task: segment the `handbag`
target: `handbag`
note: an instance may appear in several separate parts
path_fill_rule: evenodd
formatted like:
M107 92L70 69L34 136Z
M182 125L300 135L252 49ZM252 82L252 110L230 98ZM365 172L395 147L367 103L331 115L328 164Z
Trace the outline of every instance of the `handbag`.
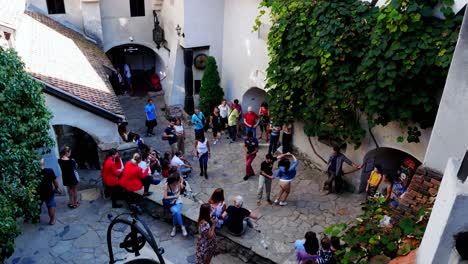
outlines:
M77 164L75 160L73 160L74 164L74 175L78 183L80 182L80 177L78 172L76 168L77 168Z
M174 204L175 206L175 203L177 199L175 198L164 198L162 199L163 205L163 207L166 208L171 208ZM171 193L173 193L173 192L169 184L168 185L169 190L170 188Z

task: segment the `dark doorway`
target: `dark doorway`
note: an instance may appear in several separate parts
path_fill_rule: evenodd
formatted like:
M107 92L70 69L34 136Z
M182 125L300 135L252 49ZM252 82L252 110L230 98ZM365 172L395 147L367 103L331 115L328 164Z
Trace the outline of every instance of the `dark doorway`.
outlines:
M97 143L93 137L84 131L78 128L66 125L55 125L53 126L57 142L57 147L59 152L65 146L71 147L72 151L71 158L75 159L78 165L78 172L80 176L80 182L78 186L79 190L90 188L94 188L102 183L100 174L101 164L99 157L100 153Z
M123 71L123 65L128 64L130 68L133 89L137 95L140 94L145 95L147 91L155 90L155 87L151 81L152 75L156 74L160 79L159 73L162 67L162 64L160 59L155 52L151 49L142 45L134 44L126 44L118 46L112 48L106 52L107 55L116 69L120 69L123 78L125 79Z

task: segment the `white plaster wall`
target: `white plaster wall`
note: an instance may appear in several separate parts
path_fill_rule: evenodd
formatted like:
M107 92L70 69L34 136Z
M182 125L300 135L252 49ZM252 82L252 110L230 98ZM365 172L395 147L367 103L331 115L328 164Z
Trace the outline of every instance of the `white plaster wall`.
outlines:
M101 19L100 6L99 1L86 1L82 0L82 9L83 21L84 33L89 37L95 40L100 43L102 43L103 39L102 26Z
M165 33L165 38L167 41L167 45L170 50L170 56L169 56L166 64L167 69L165 82L163 84L163 88L165 91L165 100L168 105L184 104L185 89L184 80L184 70L185 68L183 58L183 50L180 46L183 42L183 38L177 35L175 28L178 24L183 30L184 22L184 12L185 8L183 0L176 0L172 1L166 0L163 3L163 7L160 16L160 20Z
M183 46L186 48L206 46L209 46L209 55L215 57L219 68L222 64L223 36L224 12L224 0L185 0L184 13L184 21L183 30L185 34Z
M455 244L454 237L457 233L468 231L468 210L465 209L468 208L468 181L462 182L456 177L461 164L461 160L457 159L449 159L431 215L420 246L417 252L416 264L437 263L459 263L460 259L454 256L454 248ZM447 261L451 258L451 262Z
M381 147L385 147L397 149L410 154L420 161L423 160L430 137L431 129L421 130L420 143L401 143L397 142L397 137L401 135L403 131L396 122L393 122L384 127L380 126L373 127L372 131L380 148ZM308 138L303 131L304 125L300 122L296 122L294 125L293 144L298 148L300 152L305 153L316 163L319 168L325 170L326 166L317 155L315 155L310 145ZM356 164L362 164L365 156L368 152L376 148L376 147L369 133L367 133L361 145L358 149L354 149L354 146L348 144L347 148L344 154ZM331 147L320 142L315 137L311 139L314 147L320 156L327 160L332 151ZM345 175L345 180L350 183L357 189L360 184L362 170ZM355 169L345 164L343 168L345 172L354 170ZM365 121L361 125L365 127Z
M252 32L255 19L259 12L258 6L261 0L233 0L225 1L224 10L223 59L221 70L222 86L225 90L226 98L229 100L237 99L242 100L242 96L249 88L256 87L263 89L265 88L266 70L269 61L267 47L267 43L258 37L258 32Z
M38 9L43 13L47 15L57 21L65 25L76 29L79 31L84 32L82 6L81 0L64 0L65 10L65 14L53 14L49 15L48 12L46 0L27 0L28 8L34 8Z
M468 134L468 104L466 103L468 99L468 75L465 73L468 66L468 19L465 15L457 45L453 57L440 103L431 139L429 143L424 162L426 166L442 171L444 171L445 163L449 157L462 158L468 146L468 137L465 136Z
M117 124L96 115L83 109L74 106L53 96L46 94L45 98L48 109L53 113L53 117L50 123L51 126L56 125L66 125L76 127L84 131L93 137L98 145L106 146L106 149L112 147L117 147L120 142L120 137L117 128Z

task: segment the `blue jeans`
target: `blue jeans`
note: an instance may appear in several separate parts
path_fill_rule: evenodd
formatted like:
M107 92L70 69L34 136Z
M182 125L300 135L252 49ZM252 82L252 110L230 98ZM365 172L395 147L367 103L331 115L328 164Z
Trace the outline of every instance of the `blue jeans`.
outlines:
M270 140L268 153L271 154L275 153L277 149L278 144L280 135L271 135Z
M247 132L252 131L254 139L255 137L256 139L256 128L246 127L246 132L249 133Z
M178 223L178 225L183 226L182 215L181 216L182 203L178 203L178 204L173 205L170 209L171 212L173 217L173 224L174 228Z
M201 171L205 171L205 172L207 171L208 157L208 152L207 152L203 154L199 157L199 161L200 169Z

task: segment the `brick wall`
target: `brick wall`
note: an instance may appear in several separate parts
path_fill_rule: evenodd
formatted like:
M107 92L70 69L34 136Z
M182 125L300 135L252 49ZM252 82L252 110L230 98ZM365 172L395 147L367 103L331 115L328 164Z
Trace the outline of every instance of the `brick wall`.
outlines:
M432 208L439 188L442 177L441 173L426 167L421 166L417 170L411 181L407 191L402 198L399 205L395 210L394 221L397 222L406 217L416 218L419 212L423 208Z

